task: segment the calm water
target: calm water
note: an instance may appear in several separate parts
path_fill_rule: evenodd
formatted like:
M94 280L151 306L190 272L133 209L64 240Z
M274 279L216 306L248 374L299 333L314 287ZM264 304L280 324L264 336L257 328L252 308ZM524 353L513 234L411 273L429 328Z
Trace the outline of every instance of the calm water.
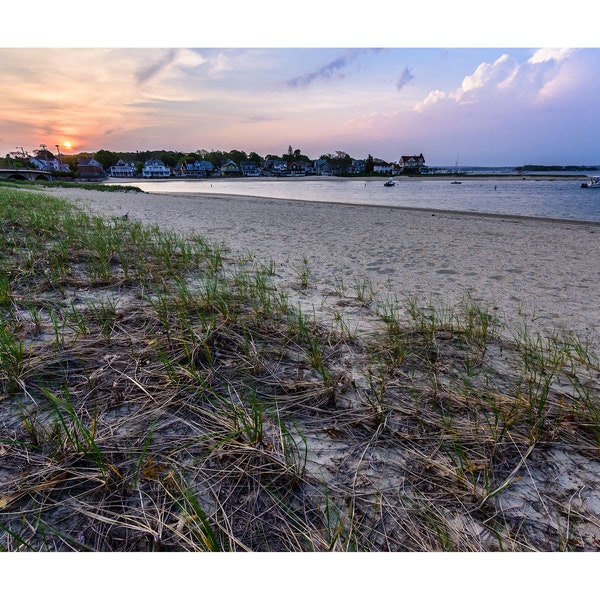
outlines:
M451 184L449 180L409 179L399 179L395 187L385 188L383 179L364 181L349 179L327 178L320 180L288 179L267 180L258 178L253 179L184 181L176 180L137 181L135 185L148 192L220 193L238 195L247 195L274 198L385 206L456 210L469 212L568 219L600 222L600 189L581 189L581 180L487 180L463 179L461 185Z

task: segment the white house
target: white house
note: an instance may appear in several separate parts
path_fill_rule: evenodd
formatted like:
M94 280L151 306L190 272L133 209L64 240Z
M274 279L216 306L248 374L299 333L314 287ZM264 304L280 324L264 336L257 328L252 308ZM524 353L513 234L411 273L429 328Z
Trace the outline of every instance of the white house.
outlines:
M390 164L377 164L373 166L373 171L374 173L385 174L389 174L392 172L393 166Z
M403 172L414 172L419 173L425 166L425 159L422 153L419 155L411 155L413 156L405 155L401 156L401 158L399 162L399 166Z
M119 160L115 165L110 166L110 177L135 177L136 173L136 168L134 163L126 163L122 160Z
M41 170L69 172L70 170L69 166L63 163L57 158L52 158L42 159L38 157L29 157L29 162L35 167Z
M142 171L142 176L146 178L165 178L170 177L171 172L169 167L165 166L161 160L154 158L152 158L146 161Z

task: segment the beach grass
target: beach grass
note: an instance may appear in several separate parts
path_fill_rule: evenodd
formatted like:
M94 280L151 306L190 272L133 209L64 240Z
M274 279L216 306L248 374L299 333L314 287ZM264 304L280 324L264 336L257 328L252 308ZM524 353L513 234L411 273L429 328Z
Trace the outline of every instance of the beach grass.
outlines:
M563 331L545 338L522 327L515 336L505 336L495 311L468 298L456 306L433 305L415 297L378 300L367 280L337 283L324 304L308 310L297 301L315 284L308 259L302 258L292 287L275 286L275 264L257 262L250 250L242 257L195 234L164 230L127 219L104 219L89 214L61 199L3 186L0 190L0 436L0 550L11 551L527 551L595 550L600 538L600 516L589 495L597 490L600 441L600 364L593 342ZM368 316L369 327L351 326L346 317L347 306Z

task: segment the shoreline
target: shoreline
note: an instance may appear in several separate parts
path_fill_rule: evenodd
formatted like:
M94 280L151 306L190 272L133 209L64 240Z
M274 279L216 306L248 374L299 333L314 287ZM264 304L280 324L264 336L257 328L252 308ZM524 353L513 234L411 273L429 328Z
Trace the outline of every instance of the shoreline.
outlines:
M502 213L491 213L479 212L405 206L392 206L372 204L363 204L347 202L333 202L325 200L308 200L292 198L282 198L266 196L260 196L249 194L236 194L215 192L211 190L210 192L143 192L141 193L162 196L179 196L194 199L198 197L220 197L224 199L239 198L258 200L267 200L277 202L291 202L304 203L308 205L323 204L330 206L358 207L367 208L417 212L419 213L469 217L513 220L536 221L561 224L579 224L589 226L600 227L600 221L594 221L560 218L531 216L527 215L514 215Z
M350 181L374 181L394 179L408 180L412 179L421 180L444 180L467 179L496 180L546 180L563 179L568 180L589 179L588 175L584 173L552 174L543 172L537 173L528 172L527 174L503 173L448 173L436 175L384 175L368 176L360 175L348 177L311 175L299 176L266 176L254 177L240 176L210 177L200 178L177 176L158 178L128 177L129 178L108 176L104 183L108 182L123 183L158 181L227 181L231 180L252 182L253 181L329 181L345 182Z
M521 323L547 334L557 330L569 331L586 338L596 338L600 333L600 309L592 300L600 296L600 253L598 239L600 223L420 209L278 199L222 194L95 192L86 189L53 189L51 193L76 201L93 212L108 217L127 217L163 227L197 233L214 243L224 243L234 253L251 253L260 259L275 264L276 285L297 282L299 269L308 267L313 285L321 295L329 293L343 282L348 286L369 285L378 298L394 296L401 300L411 297L446 306L458 305L467 296L490 307L512 328Z

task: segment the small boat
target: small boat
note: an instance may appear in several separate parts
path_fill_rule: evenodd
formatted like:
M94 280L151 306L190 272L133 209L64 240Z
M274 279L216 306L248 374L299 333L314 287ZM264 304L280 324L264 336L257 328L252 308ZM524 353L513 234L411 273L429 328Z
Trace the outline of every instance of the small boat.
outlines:
M462 182L460 181L452 181L449 183L454 184L462 184Z
M386 181L384 184L385 187L391 187L395 185L396 183L395 181L390 179L391 180Z
M600 176L593 176L589 178L589 182L585 182L581 184L582 189L583 188L600 188Z

